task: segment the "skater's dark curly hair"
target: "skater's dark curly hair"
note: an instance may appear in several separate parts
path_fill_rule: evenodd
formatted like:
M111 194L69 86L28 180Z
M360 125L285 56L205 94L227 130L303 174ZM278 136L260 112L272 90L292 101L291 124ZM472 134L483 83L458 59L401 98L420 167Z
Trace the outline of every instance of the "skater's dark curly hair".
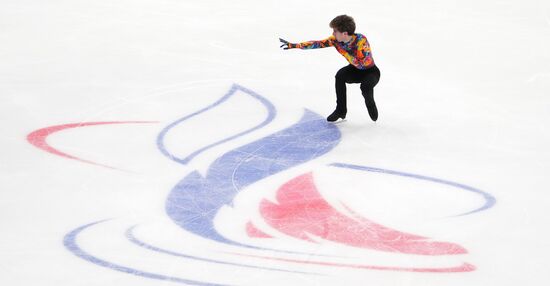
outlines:
M350 35L354 34L356 26L353 18L347 15L339 15L332 20L329 25L331 28L335 29L341 33L346 32Z

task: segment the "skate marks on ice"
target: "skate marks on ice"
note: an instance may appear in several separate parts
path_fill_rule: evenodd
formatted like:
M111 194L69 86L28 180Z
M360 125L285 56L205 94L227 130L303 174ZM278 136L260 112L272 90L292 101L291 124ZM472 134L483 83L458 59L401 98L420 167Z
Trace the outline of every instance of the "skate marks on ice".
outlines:
M64 237L64 245L72 253L89 262L118 271L148 278L193 285L212 285L245 284L249 281L284 278L298 281L304 276L326 277L336 268L358 271L372 270L443 273L475 271L475 266L463 260L469 251L457 243L439 241L388 226L367 218L345 197L332 197L338 193L324 190L322 173L329 169L341 169L343 176L359 171L387 179L392 175L452 188L477 197L476 206L457 215L471 215L488 209L495 204L495 199L489 194L465 185L430 177L343 163L315 164L316 160L334 149L342 138L338 127L312 111L305 110L301 119L285 128L236 147L225 148L230 142L257 134L271 123L276 115L276 109L267 99L244 87L234 84L225 95L212 104L167 125L157 136L157 146L161 154L182 165L199 166L206 159L203 169L189 170L169 193L164 207L169 220L150 224L115 219L88 223L73 230ZM236 126L224 123L223 108L235 100L246 100L259 113L254 118ZM48 146L45 139L51 132L73 127L78 125L62 125L35 131L28 141L43 150L66 158L104 167L112 167L77 158ZM197 140L200 144L193 143L193 126L201 122L215 122L223 127L221 131ZM235 203L238 196L246 197L248 193L262 193L254 206ZM296 176L287 171L307 163L312 166L310 171ZM229 274L214 277L196 268ZM273 181L278 182L279 188L273 188ZM154 259L155 265L143 262ZM167 267L175 263L183 267ZM236 270L242 275L230 275ZM360 185L353 192L361 192ZM270 184L261 184L270 179Z

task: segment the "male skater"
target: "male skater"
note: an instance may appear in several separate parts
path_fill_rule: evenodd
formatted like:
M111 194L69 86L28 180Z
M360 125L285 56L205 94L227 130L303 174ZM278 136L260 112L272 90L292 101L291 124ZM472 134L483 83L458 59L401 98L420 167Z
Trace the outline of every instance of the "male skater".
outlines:
M299 43L290 43L283 39L278 39L283 43L280 48L289 49L295 48L306 49L311 49L324 48L334 46L338 52L345 57L349 64L338 71L335 77L336 96L337 98L335 111L327 117L327 121L332 122L336 121L340 118L345 119L347 111L346 94L346 83L360 83L360 86L370 118L375 122L378 118L378 111L373 96L373 88L378 83L380 76L380 71L374 63L369 43L364 35L355 32L355 23L352 17L345 15L341 15L334 18L329 25L333 30L332 36L326 39L318 41L311 41Z

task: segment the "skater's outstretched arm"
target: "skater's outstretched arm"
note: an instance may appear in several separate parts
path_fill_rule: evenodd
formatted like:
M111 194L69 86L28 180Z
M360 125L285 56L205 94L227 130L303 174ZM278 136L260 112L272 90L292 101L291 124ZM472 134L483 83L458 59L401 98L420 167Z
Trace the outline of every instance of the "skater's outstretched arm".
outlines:
M329 38L323 40L317 41L310 41L299 43L291 43L281 38L279 38L280 42L282 43L281 48L286 49L284 50L296 48L303 49L311 49L324 48L334 46L334 42L335 40L334 36L330 36Z

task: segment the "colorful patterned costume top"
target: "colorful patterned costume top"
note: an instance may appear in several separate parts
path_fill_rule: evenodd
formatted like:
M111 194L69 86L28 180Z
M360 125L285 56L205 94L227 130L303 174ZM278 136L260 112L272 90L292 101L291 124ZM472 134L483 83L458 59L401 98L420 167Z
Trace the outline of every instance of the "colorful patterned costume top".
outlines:
M324 48L332 46L336 48L338 52L344 56L349 63L359 69L367 69L375 65L374 64L370 46L365 36L356 32L348 43L338 42L333 35L326 39L318 41L310 41L294 44L289 43L289 48L310 49Z

